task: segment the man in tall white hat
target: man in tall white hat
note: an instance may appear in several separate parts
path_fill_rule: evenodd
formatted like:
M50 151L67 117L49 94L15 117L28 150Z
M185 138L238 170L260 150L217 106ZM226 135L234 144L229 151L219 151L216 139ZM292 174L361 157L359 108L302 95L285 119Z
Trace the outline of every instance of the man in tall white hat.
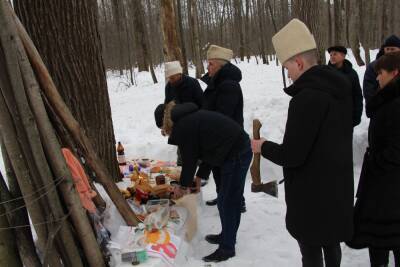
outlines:
M272 38L273 45L277 56L282 65L287 69L289 77L293 80L293 84L284 90L292 98L289 105L286 127L282 143L278 144L263 138L259 140L252 140L252 148L254 153L261 153L263 157L283 167L285 186L285 196L287 207L286 226L290 234L298 241L302 257L303 266L323 266L323 257L327 266L336 267L340 266L341 258L340 242L351 240L353 232L353 191L352 128L352 104L351 85L347 78L329 66L317 65L317 56L316 43L313 36L305 24L297 19L293 19Z
M195 104L201 109L203 102L203 91L197 79L191 77L184 74L181 65L179 61L165 62L165 77L167 81L165 88L165 96L164 105L174 100L176 104L181 104L191 102ZM177 153L177 165L181 167L182 162L179 150L178 148Z

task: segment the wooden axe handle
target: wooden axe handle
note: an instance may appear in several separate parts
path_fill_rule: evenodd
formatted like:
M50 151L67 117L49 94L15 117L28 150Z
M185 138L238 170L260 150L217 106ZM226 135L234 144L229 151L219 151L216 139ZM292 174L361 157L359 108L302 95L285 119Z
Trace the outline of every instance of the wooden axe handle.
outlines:
M254 153L252 165L251 164L250 171L251 175L253 184L257 185L261 184L260 165L260 153ZM257 119L254 119L253 122L253 137L255 140L259 140L260 138L260 130L262 126L261 122Z

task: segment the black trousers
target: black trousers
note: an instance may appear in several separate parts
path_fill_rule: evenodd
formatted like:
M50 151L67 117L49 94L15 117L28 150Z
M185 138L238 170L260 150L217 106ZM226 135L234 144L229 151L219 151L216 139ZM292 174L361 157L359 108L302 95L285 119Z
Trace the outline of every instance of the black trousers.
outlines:
M216 186L216 190L217 194L217 196L220 191L221 183L221 168L219 167L213 167L212 170L213 175ZM245 198L242 194L242 205L245 205Z
M300 249L302 256L302 267L323 267L325 262L325 267L339 267L341 262L341 256L342 258L340 243L336 244L327 246L321 246L309 245L302 243L298 241Z
M389 262L389 254L390 250L369 248L369 252L370 258L371 267L376 267L387 266ZM395 260L395 267L400 267L400 248L393 250L393 252Z

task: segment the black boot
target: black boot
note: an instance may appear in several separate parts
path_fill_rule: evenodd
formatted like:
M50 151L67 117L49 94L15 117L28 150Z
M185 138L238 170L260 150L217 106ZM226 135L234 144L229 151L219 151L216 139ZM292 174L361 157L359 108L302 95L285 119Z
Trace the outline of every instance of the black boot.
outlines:
M221 234L210 234L205 236L205 240L211 244L220 244L221 242Z
M226 250L219 248L216 251L209 255L205 257L203 257L203 261L208 262L219 262L227 260L230 258L235 256L235 251Z
M214 206L217 205L217 198L215 198L215 199L207 201L206 200L206 205L210 206Z

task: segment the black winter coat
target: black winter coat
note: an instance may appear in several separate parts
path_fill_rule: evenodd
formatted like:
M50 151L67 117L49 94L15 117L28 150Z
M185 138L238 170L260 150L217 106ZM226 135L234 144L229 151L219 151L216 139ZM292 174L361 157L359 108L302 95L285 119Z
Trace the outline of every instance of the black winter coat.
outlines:
M208 85L204 93L203 109L219 112L231 118L243 127L243 97L241 87L239 83L242 80L241 70L231 63L227 63L211 78L207 74L200 79Z
M310 245L327 245L351 239L353 232L353 207L354 191L352 149L352 103L350 83L344 76L329 66L314 66L299 77L285 92L292 97L289 106L286 128L282 144L278 144L268 141L264 142L262 148L262 155L273 162L282 166L285 180L285 197L287 206L286 225L289 232L293 237L303 243Z
M350 80L352 87L353 119L353 127L354 127L360 124L361 120L362 113L363 107L363 98L358 75L356 71L352 68L352 64L349 60L344 60L343 65L341 68L337 68L329 62L329 65L340 71L342 73Z
M202 161L196 176L203 177L202 172L210 173L209 167L222 166L225 161L241 152L245 149L249 147L249 137L245 131L235 122L231 119L219 113L205 110L199 110L192 102L180 105L176 105L171 112L171 119L175 122L169 140L169 144L178 145L182 159L182 169L180 181L182 186L191 186L193 182L198 160Z
M366 105L376 93L378 91L379 85L378 81L376 80L377 76L375 72L374 67L376 63L376 60L368 64L364 75L363 86L363 93L365 100ZM367 116L368 118L368 113Z
M368 134L368 138L369 146L365 155L357 193L357 201L355 207L355 235L353 241L348 244L354 248L359 248L370 247L396 249L400 248L400 78L389 84L383 89L378 91L377 95L373 97L367 105L367 112L371 119Z
M177 104L191 102L195 103L199 107L201 107L203 102L203 91L197 79L195 79L186 75L182 75L182 79L176 85L172 85L172 84L168 82L165 88L165 97L164 104L174 100Z

